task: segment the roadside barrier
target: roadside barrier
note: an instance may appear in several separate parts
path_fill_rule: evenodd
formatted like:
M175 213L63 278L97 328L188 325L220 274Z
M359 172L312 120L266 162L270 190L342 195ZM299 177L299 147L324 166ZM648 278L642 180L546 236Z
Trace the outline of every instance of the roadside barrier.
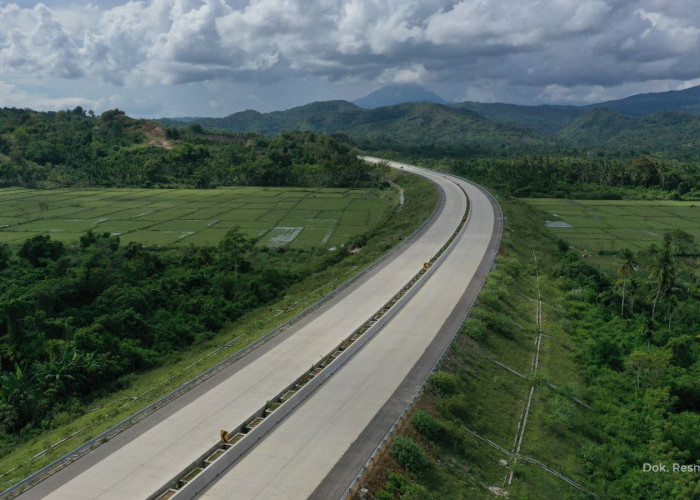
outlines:
M194 499L212 482L252 448L281 421L300 405L319 387L335 373L377 333L410 299L435 271L451 251L453 244L462 233L468 221L469 208L468 207L457 228L448 240L441 248L397 294L373 314L371 318L353 332L303 375L284 389L264 407L260 409L231 431L221 430L222 435L226 434L230 437L228 442L221 441L215 444L189 466L147 498L147 500L183 500Z
M4 491L0 492L0 500L15 498L35 485L51 476L121 433L218 373L277 336L322 306L330 300L381 265L426 230L437 217L445 202L444 192L438 187L439 201L429 217L413 232L379 258L379 259L296 315L250 344L236 352L209 369L132 415L49 464Z

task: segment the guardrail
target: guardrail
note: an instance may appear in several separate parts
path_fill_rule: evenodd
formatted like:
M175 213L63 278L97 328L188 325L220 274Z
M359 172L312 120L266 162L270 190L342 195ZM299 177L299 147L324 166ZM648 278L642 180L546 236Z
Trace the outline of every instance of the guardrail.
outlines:
M307 316L382 264L423 232L435 219L445 200L444 192L437 185L439 193L439 201L429 217L407 237L384 254L379 259L285 322L202 373L149 405L71 451L4 491L0 492L0 500L15 498L35 485L51 476L155 412L187 392L196 387L254 350L260 347Z
M461 325L453 332L450 340L441 354L427 374L416 392L401 413L393 423L383 438L357 474L342 496L342 500L346 499L357 492L361 487L362 478L366 472L372 469L374 463L377 459L384 451L393 434L397 428L407 416L413 407L417 399L423 392L430 375L441 365L447 355L451 346L461 329ZM478 184L456 175L448 174L442 174L448 177L453 177L472 184L485 193L495 210L495 221L504 220L503 212L494 195L489 192L486 188ZM495 262L495 258L499 251L502 239L502 229L498 235L498 241L490 267ZM468 316L474 304L469 305L465 318ZM485 282L485 276L479 285L479 293ZM402 164L398 162L392 162L400 165ZM468 216L471 218L471 211Z
M281 421L300 405L322 384L327 380L346 363L402 308L435 271L449 254L455 241L462 232L468 220L468 208L458 227L443 246L403 288L368 320L355 330L308 371L278 394L269 404L259 410L231 431L222 431L222 435L233 436L235 441L226 443L224 439L211 447L195 461L147 498L147 500L163 500L168 499L187 500L195 498L213 481L254 446Z

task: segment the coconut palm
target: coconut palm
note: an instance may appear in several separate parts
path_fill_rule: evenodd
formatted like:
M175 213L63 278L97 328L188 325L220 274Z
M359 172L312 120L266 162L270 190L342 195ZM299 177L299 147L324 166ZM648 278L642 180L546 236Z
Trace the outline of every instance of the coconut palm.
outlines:
M654 259L649 267L651 272L649 277L657 282L657 288L653 304L651 319L653 323L655 312L658 300L661 295L667 293L672 288L676 273L675 264L671 252L670 245L665 244L662 249L654 254Z
M620 252L620 256L622 259L621 265L617 272L623 277L622 304L621 302L621 317L624 317L624 312L627 280L637 268L638 263L634 254L629 248L623 248Z

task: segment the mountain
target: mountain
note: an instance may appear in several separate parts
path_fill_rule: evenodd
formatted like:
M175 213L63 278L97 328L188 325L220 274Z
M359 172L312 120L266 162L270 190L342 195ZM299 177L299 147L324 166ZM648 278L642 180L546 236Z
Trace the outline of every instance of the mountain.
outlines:
M431 102L441 104L448 104L448 102L436 94L420 85L414 84L393 84L381 88L353 102L355 105L367 109L372 109L404 103L419 102Z
M554 106L550 105L528 106L500 103L482 103L469 101L450 105L457 109L467 109L478 113L491 120L499 122L507 122L530 128L546 134L553 134L564 128L576 119L586 113L586 109L574 106Z
M345 101L329 101L313 103L284 111L265 113L250 110L233 114L223 118L200 118L195 121L204 127L241 132L258 132L266 134L278 134L285 131L298 130L325 133L344 133L358 146L370 149L382 149L413 150L429 148L443 148L474 151L496 150L507 151L519 148L539 147L554 141L541 133L515 124L497 123L467 109L458 109L429 102L407 103L373 109L364 109ZM174 122L163 119L162 124L172 126Z
M700 116L682 112L666 111L640 117L625 116L603 108L598 108L590 111L559 132L556 136L566 143L591 148L598 148L625 154L645 154L656 153L678 158L697 156L700 152Z
M638 94L623 99L604 102L587 106L587 108L603 107L615 112L631 116L643 116L664 111L680 111L700 115L700 85L683 90L654 93Z

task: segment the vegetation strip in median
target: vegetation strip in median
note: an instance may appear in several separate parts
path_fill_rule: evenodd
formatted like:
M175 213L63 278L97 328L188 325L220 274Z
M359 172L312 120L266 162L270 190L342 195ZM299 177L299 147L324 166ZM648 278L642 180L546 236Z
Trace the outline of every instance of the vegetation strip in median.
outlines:
M362 337L361 345L365 343L380 330L389 312L396 313L424 282L423 277L432 273L447 255L450 248L465 226L468 219L469 209L468 207L458 227L444 245L404 287L391 299L373 314L371 318L359 327L304 374L281 391L263 407L237 427L230 431L222 431L222 440L210 448L186 469L148 498L162 500L178 495L176 498L192 498L213 479L193 483L194 478L220 457L227 468L239 458L269 431L268 427L262 432L252 432L263 420L277 413L281 415L270 427L278 423L303 401L315 387L302 396L302 388L315 377L327 373L323 380L327 379L345 363L361 346L354 350L348 349ZM196 485L185 491L185 486L191 483ZM227 455L233 457L227 460ZM464 190L460 188L466 197Z

